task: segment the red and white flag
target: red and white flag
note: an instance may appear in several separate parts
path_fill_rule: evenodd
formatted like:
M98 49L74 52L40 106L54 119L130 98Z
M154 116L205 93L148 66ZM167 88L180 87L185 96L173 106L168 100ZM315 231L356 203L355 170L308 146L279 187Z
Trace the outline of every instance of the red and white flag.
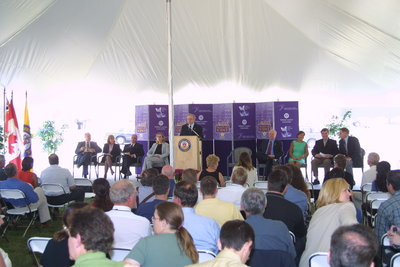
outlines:
M19 171L21 168L21 156L22 152L21 149L23 146L22 139L19 131L17 119L13 104L12 98L10 104L7 99L6 115L5 122L5 130L6 136L8 143L8 149L6 158L9 163L14 163L17 167Z

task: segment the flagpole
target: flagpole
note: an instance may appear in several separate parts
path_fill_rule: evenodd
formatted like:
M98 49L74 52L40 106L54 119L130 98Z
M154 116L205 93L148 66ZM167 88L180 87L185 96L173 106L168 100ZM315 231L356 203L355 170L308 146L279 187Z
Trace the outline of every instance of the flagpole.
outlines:
M6 88L7 87L3 86L3 155L7 154L6 153L6 148L5 143L6 139L5 126L6 103Z

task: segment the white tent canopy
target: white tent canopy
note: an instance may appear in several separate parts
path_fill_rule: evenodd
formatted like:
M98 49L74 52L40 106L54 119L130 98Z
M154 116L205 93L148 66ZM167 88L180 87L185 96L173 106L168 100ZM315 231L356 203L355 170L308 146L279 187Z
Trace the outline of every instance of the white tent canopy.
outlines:
M385 1L367 0L172 0L172 34L173 74L176 103L204 103L252 101L300 100L301 122L324 124L333 107L388 108L396 109L388 120L400 122L397 90L400 86L400 2L393 0ZM0 5L0 83L19 97L21 107L25 90L29 92L32 118L45 118L63 120L80 118L119 123L133 119L132 110L134 104L167 103L167 46L166 1L155 0L1 0Z

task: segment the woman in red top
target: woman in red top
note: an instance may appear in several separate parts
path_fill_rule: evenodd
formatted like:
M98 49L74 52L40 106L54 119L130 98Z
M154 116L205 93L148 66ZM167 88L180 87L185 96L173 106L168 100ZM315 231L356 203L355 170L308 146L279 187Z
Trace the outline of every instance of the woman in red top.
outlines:
M22 170L20 171L18 171L17 178L25 182L31 184L35 189L38 185L38 178L36 174L30 171L33 167L33 158L29 157L25 157L22 162Z

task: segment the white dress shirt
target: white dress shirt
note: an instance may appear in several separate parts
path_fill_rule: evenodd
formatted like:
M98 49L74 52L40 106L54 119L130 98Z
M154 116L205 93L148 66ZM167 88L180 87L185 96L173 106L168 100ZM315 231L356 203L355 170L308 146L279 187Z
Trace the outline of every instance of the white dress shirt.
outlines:
M364 184L371 183L375 180L376 180L377 171L376 169L376 165L374 165L369 168L371 169L369 169L363 173L361 185L362 187Z
M216 198L217 198L222 201L230 202L237 206L240 211L241 201L241 197L246 188L240 185L236 184L232 184L220 189L219 188Z

